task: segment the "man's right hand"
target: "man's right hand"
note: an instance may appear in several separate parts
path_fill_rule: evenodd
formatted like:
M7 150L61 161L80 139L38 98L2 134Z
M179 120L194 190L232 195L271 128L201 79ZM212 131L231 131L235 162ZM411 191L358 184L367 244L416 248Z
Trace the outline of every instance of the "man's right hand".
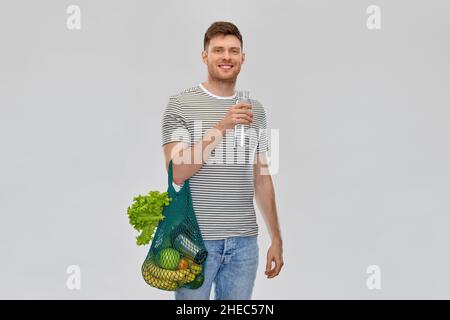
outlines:
M238 124L242 124L251 125L253 122L253 112L251 111L252 107L249 103L244 102L240 102L231 107L224 117L218 124L224 130L235 128L233 127Z

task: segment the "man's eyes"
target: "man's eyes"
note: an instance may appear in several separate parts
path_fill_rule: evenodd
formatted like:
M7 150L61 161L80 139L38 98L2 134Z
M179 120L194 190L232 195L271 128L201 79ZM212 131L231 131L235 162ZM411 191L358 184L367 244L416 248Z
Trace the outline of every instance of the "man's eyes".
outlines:
M224 51L221 49L215 49L214 52L218 53ZM232 53L237 54L239 53L239 50L231 50Z

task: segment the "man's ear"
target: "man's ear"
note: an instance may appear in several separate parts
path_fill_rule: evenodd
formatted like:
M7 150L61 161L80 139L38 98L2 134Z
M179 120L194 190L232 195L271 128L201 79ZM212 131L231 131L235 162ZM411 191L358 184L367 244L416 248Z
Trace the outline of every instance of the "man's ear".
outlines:
M242 65L245 61L245 53L242 53L242 61L241 63Z
M203 50L201 54L202 58L202 60L206 65L207 63L207 59L208 55L207 51Z

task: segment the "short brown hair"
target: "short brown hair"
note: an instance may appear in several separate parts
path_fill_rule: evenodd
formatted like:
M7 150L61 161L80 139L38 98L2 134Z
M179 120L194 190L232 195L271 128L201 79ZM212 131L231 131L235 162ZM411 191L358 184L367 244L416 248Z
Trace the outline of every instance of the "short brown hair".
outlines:
M204 37L204 50L206 50L207 46L208 46L210 41L214 36L219 35L233 35L237 37L240 41L241 45L241 48L243 48L243 43L242 36L239 30L234 24L230 22L221 21L217 21L213 23L210 26L207 30Z

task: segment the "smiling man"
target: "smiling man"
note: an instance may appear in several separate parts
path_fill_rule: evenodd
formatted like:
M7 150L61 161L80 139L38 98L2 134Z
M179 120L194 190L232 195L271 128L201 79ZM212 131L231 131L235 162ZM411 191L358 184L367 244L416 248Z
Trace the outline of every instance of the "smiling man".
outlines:
M251 299L259 261L258 230L254 205L254 198L266 224L272 241L267 253L265 273L268 279L276 277L283 266L282 243L276 208L274 188L271 176L267 169L267 153L269 149L266 114L263 105L257 100L252 98L250 103L236 103L236 95L235 88L238 75L245 60L241 33L233 23L220 21L212 24L205 33L202 60L207 66L208 76L206 81L170 97L162 121L162 142L167 169L170 160L173 160L173 184L176 190L182 188L185 180L189 179L193 206L208 254L203 285L197 289L180 288L175 293L176 300L209 299L213 283L215 287L215 300ZM245 161L240 161L240 149L233 147L234 128L238 124L246 126L253 132L258 132L255 144L249 144L245 150ZM225 147L226 153L221 152Z

